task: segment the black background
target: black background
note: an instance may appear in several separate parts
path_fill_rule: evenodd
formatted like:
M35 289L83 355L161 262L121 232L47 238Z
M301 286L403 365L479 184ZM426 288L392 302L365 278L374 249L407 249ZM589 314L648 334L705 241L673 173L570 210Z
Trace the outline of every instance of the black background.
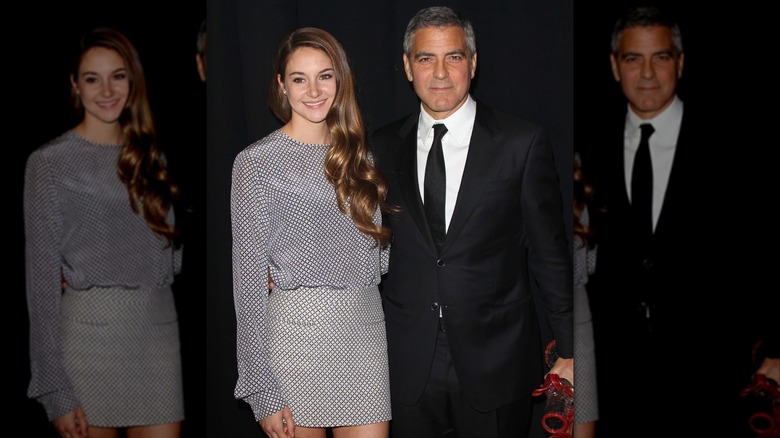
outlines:
M334 34L344 44L353 64L360 102L371 130L416 109L418 104L401 66L401 44L404 26L419 8L443 3L465 13L475 25L478 49L478 71L472 94L491 106L543 124L549 131L557 162L565 205L571 205L571 148L589 149L600 144L592 129L617 105L625 104L609 68L609 36L615 19L630 2L588 2L529 0L487 1L311 1L199 0L176 8L147 0L112 4L92 1L62 2L55 7L30 1L5 14L4 40L5 152L6 228L10 236L3 271L9 279L3 332L10 338L4 360L11 411L9 421L20 424L26 436L45 436L52 431L39 404L26 398L29 369L24 282L22 194L24 163L29 152L74 125L69 116L68 50L84 30L97 25L117 26L137 45L145 70L161 143L195 213L184 220L189 229L184 272L175 285L182 329L187 417L184 436L234 437L262 435L247 406L232 397L236 376L230 252L229 185L232 160L240 150L279 126L265 104L273 46L285 32L304 25L320 26ZM713 108L713 129L728 127L739 134L717 145L702 145L702 154L717 156L711 171L712 188L718 195L710 210L702 212L702 227L708 227L721 250L693 263L706 263L720 281L712 299L728 299L746 290L762 290L761 306L777 306L775 271L777 257L766 254L778 247L774 206L777 167L775 135L777 92L772 14L750 4L730 4L719 7L663 2L659 5L676 13L682 26L686 57L681 96ZM209 15L209 78L207 87L197 77L194 60L196 34L201 20ZM694 359L718 360L722 352L698 352ZM739 324L739 315L723 315L724 324ZM710 378L704 366L692 370L699 377Z
M235 318L232 299L231 248L229 205L230 181L233 160L239 151L280 126L267 107L266 96L275 44L287 32L297 27L310 26L323 27L341 41L351 61L361 105L370 131L419 109L419 103L403 71L402 42L406 24L420 8L441 4L451 6L471 20L475 29L478 55L476 80L472 84L472 96L493 107L536 122L547 128L560 175L564 206L571 206L571 183L573 127L573 1L550 2L542 0L508 1L387 1L367 3L362 1L342 0L323 3L318 1L235 1L214 0L209 3L208 17L210 33L208 90L207 213L208 235L208 326L207 435L212 436L255 436L261 433L247 404L232 398L237 375L235 352ZM571 224L570 207L564 217Z
M81 34L92 27L103 26L115 27L127 35L138 51L147 80L148 94L158 132L160 145L168 155L171 171L180 184L185 205L193 206L193 214L178 214L177 219L187 230L182 274L177 277L174 286L179 314L185 389L185 411L184 436L202 436L205 425L205 411L203 383L205 379L205 229L203 217L205 184L205 85L198 78L195 61L197 33L201 22L206 16L206 1L187 2L187 7L162 8L160 2L143 0L130 2L71 1L50 3L31 2L15 5L16 13L6 12L4 72L7 108L3 117L6 136L5 149L11 160L5 162L3 177L6 182L6 226L11 238L4 270L10 280L5 320L11 348L4 360L8 381L8 398L12 411L9 417L22 431L21 436L55 436L53 427L47 422L43 408L36 401L25 398L29 380L28 325L24 287L24 249L22 200L24 167L29 152L76 125L70 101L69 69Z

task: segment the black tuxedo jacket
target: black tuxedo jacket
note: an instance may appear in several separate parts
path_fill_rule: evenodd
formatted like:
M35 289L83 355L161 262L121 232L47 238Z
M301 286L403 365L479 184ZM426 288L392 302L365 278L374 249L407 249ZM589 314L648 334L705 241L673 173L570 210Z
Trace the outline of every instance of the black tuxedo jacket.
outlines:
M643 302L650 306L651 324L656 336L678 337L693 315L689 306L703 299L712 292L705 287L709 278L704 270L713 265L702 258L709 240L715 242L716 236L706 234L714 229L708 224L717 222L711 196L713 187L709 153L715 150L714 146L708 151L707 143L717 144L717 138L708 138L707 119L696 119L697 113L686 104L668 183L656 229L648 242L633 227L624 169L624 131L625 109L601 135L594 155L586 158L586 171L593 181L597 208L592 209L593 223L598 235L598 257L595 276L591 285L593 305L600 314L594 316L594 324L609 325L600 331L607 335L621 336L643 333L647 327L646 310L639 305Z
M753 234L734 219L746 212L739 197L730 196L732 187L740 186L739 155L746 155L742 125L735 131L723 118L710 115L706 109L686 102L670 176L658 222L650 243L644 246L633 228L624 172L624 137L625 103L609 124L598 127L600 133L582 137L592 139L590 153L582 156L586 175L594 184L595 201L590 211L598 243L596 273L587 283L594 324L599 402L599 428L607 437L643 425L637 436L667 436L670 432L669 418L695 418L693 430L701 436L744 436L735 431L746 429L748 416L743 410L738 391L750 381L751 350L757 331L754 326L768 320L763 314L766 307L771 307L776 322L776 308L754 298L759 289L749 286L758 266L741 269L754 254L734 250L734 243ZM694 394L697 401L692 403L679 402L683 394ZM646 311L638 304L643 301L651 304L649 326Z
M437 253L425 216L418 183L416 164L418 112L374 132L372 142L379 165L387 180L389 203L401 208L399 213L386 216L384 220L393 230L389 272L381 284L387 329L392 396L401 403L413 405L422 394L434 354L441 306L455 368L466 396L477 410L492 410L527 396L542 380L544 363L537 316L531 288L532 280L538 284L550 324L562 357L573 357L571 257L562 215L560 190L552 152L540 127L496 111L478 102L475 123L457 201L441 254Z

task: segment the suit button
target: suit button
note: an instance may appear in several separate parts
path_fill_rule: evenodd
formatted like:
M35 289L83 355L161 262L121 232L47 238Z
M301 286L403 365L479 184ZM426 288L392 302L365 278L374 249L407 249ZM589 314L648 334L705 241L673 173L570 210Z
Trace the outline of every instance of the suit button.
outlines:
M437 267L444 267L445 265L445 261L442 259L437 259L436 263Z
M643 267L648 268L652 268L654 263L653 262L652 258L644 258L642 262Z
M435 302L431 304L430 308L434 311L439 310L439 303L437 302Z

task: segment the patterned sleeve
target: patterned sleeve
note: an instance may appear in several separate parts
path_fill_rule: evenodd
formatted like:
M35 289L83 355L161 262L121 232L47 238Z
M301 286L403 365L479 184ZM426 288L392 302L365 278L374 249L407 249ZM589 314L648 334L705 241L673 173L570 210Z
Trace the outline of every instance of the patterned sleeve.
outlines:
M29 320L30 357L31 377L28 388L28 396L38 400L44 407L50 421L77 408L80 404L74 393L62 362L62 343L60 329L61 277L61 249L63 229L63 214L52 176L52 170L42 153L36 151L31 154L27 162L23 197L24 207L26 292Z
M174 275L178 275L182 272L183 256L183 244L175 242L172 242L172 259L173 271ZM174 208L170 208L168 218L169 223L174 224L176 223L176 220Z
M587 275L591 275L595 273L597 257L597 249L595 246L591 247L586 245L586 271ZM586 225L590 225L589 211L587 205L583 209L581 216L581 222Z
M383 275L389 272L389 258L390 254L391 244L386 245L381 247L380 251L381 263L381 274Z
M183 256L183 245L174 245L172 253L173 253L173 270L174 274L179 274L182 272Z
M380 274L383 275L388 273L389 267L389 257L391 244L389 243L387 244L379 244L380 266ZM383 216L381 211L378 207L374 216L374 221L376 224L383 225Z
M237 353L238 379L234 394L237 399L243 400L250 405L257 421L280 410L286 406L271 370L267 338L267 326L265 318L268 300L268 255L269 215L266 197L262 193L259 172L260 166L257 159L245 151L237 155L233 168L231 194L232 251L234 302L237 324Z

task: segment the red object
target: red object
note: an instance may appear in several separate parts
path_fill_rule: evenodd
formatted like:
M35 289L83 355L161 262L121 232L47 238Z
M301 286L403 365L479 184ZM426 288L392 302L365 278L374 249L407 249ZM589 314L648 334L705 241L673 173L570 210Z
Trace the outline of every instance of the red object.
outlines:
M574 404L573 385L568 380L557 375L548 373L545 377L544 383L537 388L531 393L535 397L546 396L546 400L545 413L542 419L542 424L544 429L551 434L550 438L572 438L572 429L574 421ZM545 357L548 367L552 367L558 356L555 347L555 340L550 342L545 350Z
M772 379L768 379L764 374L754 374L750 385L749 385L741 391L741 396L746 397L753 397L757 399L768 401L769 411L761 411L753 413L749 419L749 423L751 430L757 434L755 438L775 438L780 437L780 388L777 382Z

